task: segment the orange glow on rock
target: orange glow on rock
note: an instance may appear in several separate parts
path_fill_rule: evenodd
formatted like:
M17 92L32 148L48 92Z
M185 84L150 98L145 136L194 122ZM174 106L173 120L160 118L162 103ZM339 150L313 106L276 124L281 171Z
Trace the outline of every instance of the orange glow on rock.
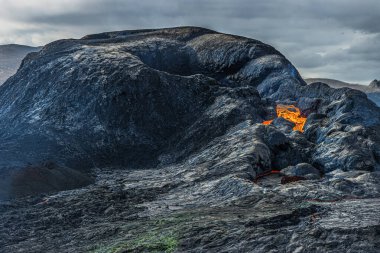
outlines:
M303 117L299 108L298 108L293 105L277 105L276 107L277 117L281 117L289 121L294 123L295 125L292 130L303 132L303 128L306 122L306 117ZM263 124L267 125L271 124L273 120L268 120L263 122Z
M270 125L271 124L273 120L268 120L261 123L265 125Z

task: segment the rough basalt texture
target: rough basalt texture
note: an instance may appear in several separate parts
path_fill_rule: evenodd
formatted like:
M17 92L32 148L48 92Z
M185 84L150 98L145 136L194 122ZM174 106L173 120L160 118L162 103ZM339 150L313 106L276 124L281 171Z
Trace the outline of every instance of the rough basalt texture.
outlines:
M272 47L255 40L192 27L170 29L127 31L90 35L78 40L62 40L47 45L40 52L26 56L17 74L0 87L0 164L4 169L15 168L22 176L44 171L43 177L20 176L16 184L13 176L2 178L8 185L20 185L20 180L35 180L28 185L49 185L56 175L78 179L64 184L86 187L52 194L48 192L62 190L61 184L36 190L32 196L0 202L0 251L13 252L309 252L376 252L379 246L380 152L380 109L361 92L345 88L333 89L322 83L306 84L288 60ZM303 133L291 130L291 123L277 118L272 125L262 125L263 121L275 118L275 104L292 104L300 108L307 120ZM21 196L3 187L1 194L9 198ZM282 180L284 176L298 176L303 173L302 180ZM54 163L53 169L59 172L45 172Z
M363 91L368 97L368 98L374 102L380 107L380 82L376 79L373 81L368 85L353 84L340 81L332 79L320 78L310 78L304 80L309 84L316 82L320 82L325 83L331 87L334 88L341 88L345 87L357 90Z

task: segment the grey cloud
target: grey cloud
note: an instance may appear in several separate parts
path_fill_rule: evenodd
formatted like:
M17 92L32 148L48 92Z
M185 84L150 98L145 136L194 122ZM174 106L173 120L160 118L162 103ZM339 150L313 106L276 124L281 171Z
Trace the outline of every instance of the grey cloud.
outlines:
M81 0L77 1L72 1L71 6L77 7L69 9L68 12L54 15L42 12L38 9L34 11L26 8L12 9L10 13L21 13L24 15L17 15L17 18L39 23L62 24L69 24L78 23L87 24L95 22L103 22L110 19L133 22L134 18L151 22L158 17L160 21L170 18L175 18L192 19L196 22L195 17L203 19L219 17L223 17L227 23L229 18L252 19L258 19L262 18L280 22L284 20L293 20L297 26L307 25L311 20L317 20L321 22L325 20L347 27L368 32L380 32L380 26L373 21L380 20L380 2L376 0L366 0L362 1L348 0L329 0L331 1L317 0L306 1L302 0L274 0L270 1L262 0L240 0L235 1L221 0L195 0L191 1L183 0L163 0L150 1L142 0L138 1L132 0Z
M378 34L378 35L368 39L361 43L355 44L347 50L347 55L350 55L356 58L367 59L365 60L373 61L380 65L380 34Z

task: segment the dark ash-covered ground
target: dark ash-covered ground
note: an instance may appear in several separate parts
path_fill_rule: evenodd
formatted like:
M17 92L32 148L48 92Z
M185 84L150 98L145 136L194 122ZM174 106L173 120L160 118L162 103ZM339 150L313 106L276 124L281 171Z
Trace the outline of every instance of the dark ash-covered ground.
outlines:
M136 171L114 170L104 171L95 185L42 198L29 198L2 204L0 221L3 225L1 230L2 252L173 252L326 252L377 252L380 245L379 234L380 201L379 194L379 174L357 173L343 180L331 178L320 181L301 181L281 186L277 177L263 179L256 184L236 177L227 177L211 182L189 182L186 174L178 176L177 166L160 170ZM370 195L363 194L363 189L373 189ZM147 171L151 178L143 179Z
M288 60L272 47L254 40L193 27L116 32L85 36L79 40L64 40L51 43L38 52L27 56L17 74L0 87L0 153L1 159L0 252L380 252L380 109L361 92L345 88L333 89L322 83L306 84ZM263 120L274 119L276 104L296 105L307 119L304 132L292 131L290 123L279 118L270 125L262 125Z

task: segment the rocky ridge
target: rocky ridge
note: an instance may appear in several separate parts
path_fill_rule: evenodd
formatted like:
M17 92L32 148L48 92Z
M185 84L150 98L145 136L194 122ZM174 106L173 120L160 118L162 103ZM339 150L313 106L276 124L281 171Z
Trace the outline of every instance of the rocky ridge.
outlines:
M372 81L369 85L371 88L376 89L380 89L380 81L379 81L376 79Z
M367 94L368 98L374 102L380 107L380 89L379 82L376 80L372 81L369 85L364 85L348 83L333 79L321 78L308 78L304 80L309 84L315 82L320 82L325 83L331 87L334 88L343 88L345 87L353 89L359 90Z
M3 179L1 210L1 250L10 252L224 252L376 252L379 247L380 137L380 109L362 92L347 88L335 89L323 83L306 84L292 64L274 48L259 41L194 27L128 31L90 35L78 40L64 40L51 43L39 52L26 56L17 74L0 87L0 135L3 141L0 145L2 171L10 171ZM274 119L276 103L296 105L307 119L303 132L293 131L286 120L276 120L270 125L262 125L263 120ZM32 186L36 193L31 197L19 187L21 181L10 172L18 171L22 174L31 169L35 175L50 169L49 177L23 178L47 186L39 190ZM59 181L70 178L62 185L49 186L52 180ZM53 193L65 186L70 190ZM70 189L82 185L81 189Z

